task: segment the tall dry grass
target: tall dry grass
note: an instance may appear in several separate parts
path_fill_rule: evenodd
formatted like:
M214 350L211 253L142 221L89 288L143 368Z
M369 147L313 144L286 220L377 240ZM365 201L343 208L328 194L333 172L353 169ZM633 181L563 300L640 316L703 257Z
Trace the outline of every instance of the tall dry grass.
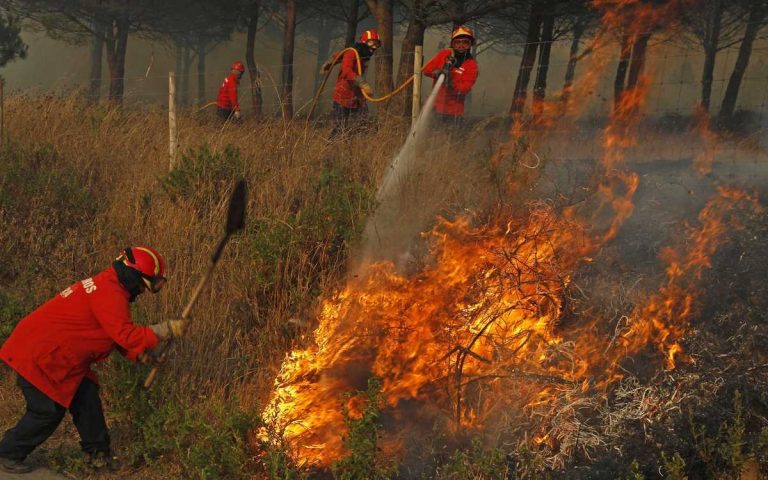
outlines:
M36 185L1 185L9 194L31 197L20 199L24 212L1 210L0 254L12 271L0 271L0 285L14 293L28 311L70 283L106 268L125 245L151 244L168 259L170 284L159 296L138 298L135 316L139 322L153 323L178 315L209 261L213 247L223 231L227 197L235 176L242 175L250 182L247 234L234 237L217 269L212 284L195 307L189 335L163 370L163 382L173 382L175 392L234 393L245 403L258 403L269 391L274 370L288 348L312 327L312 307L322 293L330 293L343 279L347 258L358 244L337 238L313 237L314 245L290 239L277 260L267 265L254 253L260 238L280 229L289 236L302 212L330 199L336 184L322 182L330 171L344 184L356 185L373 195L384 170L403 141L407 125L393 124L329 143L327 127L279 120L226 126L214 120L212 111L183 113L178 120L179 165L182 155L195 156L206 145L211 156L222 155L234 146L243 161L233 166L232 179L210 179L204 169L192 181L193 195L177 195L169 187L168 123L166 110L151 106L120 110L86 104L80 96L17 96L6 98L7 162L12 156L20 166L35 162L48 173L44 185L28 167L14 181L23 183L32 175ZM427 160L411 180L406 204L419 214L407 234L415 237L437 215L484 203L473 200L487 176L470 155L456 155L456 146L443 137L423 152ZM374 207L373 202L360 201L343 212L352 229L361 232L365 217ZM70 190L62 193L68 200L61 204L52 193L65 178L72 191L82 190L83 199L73 203ZM401 228L408 221L404 213L394 215ZM490 152L494 141L488 140L478 148Z
M4 228L0 238L3 259L18 265L41 265L40 269L19 267L16 276L3 278L4 288L27 291L26 303L40 303L71 282L107 267L123 246L150 243L164 253L169 265L169 287L156 297L138 299L137 318L151 323L179 314L198 278L208 264L215 242L223 231L228 186L224 184L195 184L207 194L193 202L168 195L161 185L169 170L167 115L162 109L118 110L86 105L77 96L38 98L19 96L7 99L6 117L9 148L26 161L41 161L52 173L47 184L38 186L33 198L25 199L26 212L2 211ZM212 154L219 154L229 145L237 147L244 161L241 173L250 183L249 224L290 223L289 217L315 199L313 188L320 171L336 164L350 180L371 186L398 143L396 137L380 131L373 139L358 137L346 143L328 144L323 137L328 131L304 130L303 123L272 122L224 127L191 114L182 116L179 122L180 154L207 144ZM215 388L248 378L249 391L259 391L269 382L271 365L279 359L293 335L289 326L288 291L275 290L271 299L258 298L260 273L250 264L247 240L235 236L222 259L211 286L196 306L189 336L175 360L166 365L166 381L174 381L181 391L189 386ZM337 280L342 266L330 258L328 265L315 265L307 252L289 249L279 264L283 283L298 282L297 289L305 288L300 281L309 274L319 275L321 286ZM70 176L89 193L82 215L72 211L66 218L67 225L50 225L58 207L45 200L63 176ZM233 378L233 363L240 363L238 378ZM269 305L255 304L268 299Z

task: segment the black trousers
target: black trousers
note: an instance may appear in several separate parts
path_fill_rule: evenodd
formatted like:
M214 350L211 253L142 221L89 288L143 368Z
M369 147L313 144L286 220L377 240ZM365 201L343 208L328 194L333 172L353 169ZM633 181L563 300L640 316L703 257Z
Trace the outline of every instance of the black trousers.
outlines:
M21 388L27 403L27 411L15 426L6 432L0 443L0 457L22 461L37 447L50 437L63 419L66 409L49 398L22 377L18 376L17 384ZM97 384L86 378L80 385L69 408L72 418L81 438L80 447L87 453L104 452L110 454L110 441Z
M225 122L231 118L232 118L234 112L233 109L228 109L220 107L217 107L217 115L219 119L223 122Z
M330 135L330 139L350 131L355 131L360 129L360 125L351 122L360 122L364 113L366 113L366 109L362 107L360 108L350 108L344 107L335 102L334 102L332 108L333 128Z
M435 112L435 116L437 125L444 128L457 129L457 130L463 128L464 124L464 120L462 115L451 115Z

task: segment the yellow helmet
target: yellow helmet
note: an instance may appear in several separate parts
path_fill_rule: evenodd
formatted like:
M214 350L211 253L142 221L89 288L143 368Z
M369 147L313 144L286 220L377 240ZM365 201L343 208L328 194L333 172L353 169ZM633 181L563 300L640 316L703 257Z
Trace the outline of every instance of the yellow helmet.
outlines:
M475 38L471 29L463 25L460 25L454 29L451 35L451 41L452 41L458 38L469 38L474 45Z

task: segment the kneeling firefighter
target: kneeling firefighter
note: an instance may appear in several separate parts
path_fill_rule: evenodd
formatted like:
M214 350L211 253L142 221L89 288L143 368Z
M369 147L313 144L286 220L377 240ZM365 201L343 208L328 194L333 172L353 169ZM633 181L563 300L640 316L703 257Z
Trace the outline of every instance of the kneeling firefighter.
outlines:
M445 75L445 80L438 92L434 107L439 119L446 124L460 126L463 120L465 97L472 89L477 79L479 71L477 62L473 57L470 50L475 41L473 33L467 26L459 26L452 32L450 48L442 50L425 65L422 70L423 74L437 81L440 75Z
M30 472L34 468L24 462L25 458L54 432L68 409L81 439L80 443L90 465L96 468L120 469L110 447L110 438L104 416L97 378L90 366L106 359L115 349L130 360L147 363L153 359L151 353L160 340L182 335L185 327L185 320L172 320L147 327L133 324L129 304L147 290L157 294L166 282L164 258L153 247L138 246L125 249L109 268L91 277L72 284L20 321L0 350L0 358L18 374L17 383L26 399L26 412L14 427L7 431L0 442L0 470L16 474Z

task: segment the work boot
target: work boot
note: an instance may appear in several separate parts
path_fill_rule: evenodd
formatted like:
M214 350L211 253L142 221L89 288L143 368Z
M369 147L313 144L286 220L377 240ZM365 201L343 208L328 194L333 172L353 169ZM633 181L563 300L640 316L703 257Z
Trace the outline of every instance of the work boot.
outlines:
M121 465L117 457L108 452L98 451L100 452L93 452L88 454L88 464L91 468L99 470L105 468L111 472L115 472L119 470Z
M33 471L36 467L22 462L24 461L0 457L0 470L1 470L7 473L16 474L24 474Z

